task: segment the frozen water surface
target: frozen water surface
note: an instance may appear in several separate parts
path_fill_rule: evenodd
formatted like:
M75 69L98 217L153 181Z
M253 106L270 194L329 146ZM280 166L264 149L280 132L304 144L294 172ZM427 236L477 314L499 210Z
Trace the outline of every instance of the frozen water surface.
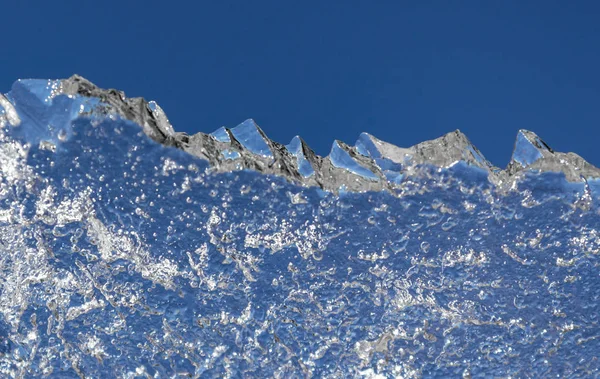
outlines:
M208 162L174 147L165 147L146 136L140 126L113 113L81 111L89 97L58 95L46 102L50 93L18 89L7 96L22 122L18 129L5 122L0 130L0 371L6 377L302 377L593 377L599 373L600 222L597 181L569 182L562 173L527 173L508 189L491 184L484 170L461 163L445 168L427 167L405 176L391 190L339 194L296 184L278 176L247 170L217 173ZM352 162L340 154L338 165L352 169ZM256 147L254 136L244 143Z

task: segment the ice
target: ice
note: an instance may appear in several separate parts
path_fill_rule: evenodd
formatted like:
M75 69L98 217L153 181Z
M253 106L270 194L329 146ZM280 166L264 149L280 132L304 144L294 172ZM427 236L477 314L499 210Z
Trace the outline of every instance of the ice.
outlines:
M328 158L319 157L297 136L285 147L270 140L251 122L228 139L202 133L192 136L170 131L168 120L157 104L127 98L119 91L99 89L78 76L55 85L47 81L23 82L7 95L0 116L4 120L11 111L22 121L18 128L4 124L0 130L0 377L593 377L599 375L598 303L600 242L600 179L595 168L575 154L556 152L527 132L516 145L515 162L497 173L462 133L456 132L404 149L363 133L354 148L336 141ZM543 157L525 158L530 145ZM273 155L261 154L266 145Z
M0 108L6 116L8 122L13 126L19 126L21 122L20 118L17 112L12 104L4 95L0 93Z
M382 141L367 133L361 133L355 145L357 151L361 154L372 158L381 170L385 172L388 171L390 175L398 175L402 169L402 164L407 162L414 153L409 149L400 148L391 144Z
M60 92L61 80L50 80L30 79L26 79L17 81L13 87L13 92L15 92L15 87L22 87L24 88L36 97L36 98L44 103L50 104L55 96L57 96Z
M572 182L579 182L583 180L598 178L600 177L600 170L587 162L581 157L573 153L563 153L554 151L552 148L533 132L525 130L520 130L517 135L512 157L506 171L510 175L514 175L518 176L529 171L548 172L555 172L564 174L567 179Z
M231 130L231 132L234 136L245 148L251 152L265 157L272 158L273 154L262 131L252 119L248 119Z
M233 151L228 149L222 151L222 155L223 155L225 159L232 160L238 159L240 156L240 155L237 151Z
M345 169L355 174L368 179L376 181L380 179L378 176L370 170L359 163L351 156L347 147L343 146L340 141L334 141L331 151L328 157L333 165L336 167Z
M175 132L166 115L162 108L154 101L149 101L148 106L152 113L155 119L157 119L159 124L164 125L163 131L169 136L174 136Z
M373 139L371 135L364 132L360 134L359 138L356 143L355 146L358 152L363 155L370 157L374 159L381 158L381 152L377 148Z
M303 177L307 177L314 176L315 172L312 166L306 157L303 150L304 142L299 136L295 136L291 141L286 147L289 152L296 157L297 161L298 171Z
M516 162L523 167L526 167L532 164L536 161L544 157L543 152L552 152L545 143L538 136L531 132L526 130L520 130L517 135L515 146L512 157L512 161Z
M447 167L457 162L461 161L487 171L491 172L495 169L492 165L469 140L462 132L456 130L434 140L422 142L410 148L414 153L413 160L421 164L425 163L443 167Z
M56 145L70 137L72 130L69 124L71 120L79 114L81 106L85 103L85 99L71 99L59 93L60 82L45 80L19 80L13 84L11 91L7 96L11 101L22 123L27 123L31 127L19 129L17 133L24 137L27 142L37 144L43 141Z
M221 127L215 131L210 134L212 136L217 140L221 142L228 143L230 143L230 137L225 127Z
M361 133L355 145L359 153L374 159L384 159L400 165L402 163L413 153L410 149L401 148L386 142L382 141L367 133Z

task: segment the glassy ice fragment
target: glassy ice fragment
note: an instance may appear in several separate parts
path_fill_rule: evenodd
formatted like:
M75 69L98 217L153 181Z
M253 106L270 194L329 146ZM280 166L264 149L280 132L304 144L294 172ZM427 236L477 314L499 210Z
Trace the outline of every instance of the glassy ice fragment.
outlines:
M373 142L372 136L367 133L361 133L355 145L358 152L363 155L373 158L380 158L381 154L375 145L374 140Z
M487 161L485 157L477 150L473 147L474 146L470 144L467 146L467 150L471 153L472 156L479 165L479 166L483 166L487 164Z
M42 140L51 141L55 143L68 139L72 132L71 122L74 116L77 115L82 101L81 97L74 97L60 96L55 87L59 87L54 81L42 80L19 80L13 84L12 89L7 95L23 123L31 124L31 126L19 132L26 141L35 144Z
M365 167L359 164L356 160L352 158L348 151L341 146L339 141L335 141L333 144L332 149L330 153L329 158L332 164L336 167L345 169L353 173L361 176L368 179L377 181L379 179L372 171Z
M226 143L230 143L231 141L228 133L225 127L222 127L211 133L209 134L213 137L218 141Z
M221 154L223 155L225 159L232 160L236 159L240 157L240 155L238 152L228 149L224 149Z
M548 152L553 153L552 149L534 133L526 130L521 130L518 132L512 157L512 161L519 163L522 167L526 167L532 164L538 160L544 157L544 153Z
M60 80L52 80L30 79L23 79L18 81L21 85L34 95L41 101L47 104L51 103L54 97L60 94Z
M359 153L373 159L377 165L383 171L400 171L402 167L401 163L404 163L411 155L410 149L401 148L383 141L382 141L367 133L361 133L355 145L355 147Z
M309 177L314 175L314 170L312 166L304 154L303 147L304 142L302 140L299 136L295 136L291 141L286 147L289 152L296 157L297 161L298 169L299 173L304 177Z
M272 158L273 154L266 141L266 137L255 122L251 119L249 119L230 130L234 136L245 148L251 152L264 157Z

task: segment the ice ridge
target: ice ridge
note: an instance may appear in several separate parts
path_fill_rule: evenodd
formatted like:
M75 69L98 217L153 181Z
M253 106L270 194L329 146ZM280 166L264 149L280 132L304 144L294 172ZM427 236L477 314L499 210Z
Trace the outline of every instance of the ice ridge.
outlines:
M181 149L193 155L209 161L214 170L220 172L248 169L267 174L282 176L295 183L307 186L317 186L325 190L336 192L342 190L359 192L391 189L405 178L427 167L448 168L459 162L484 171L491 182L497 185L510 185L525 174L531 172L555 172L564 174L566 179L573 182L600 177L600 170L587 162L577 154L556 152L532 131L522 130L518 132L511 160L505 170L493 166L462 132L456 130L436 139L423 142L408 148L402 148L380 140L370 134L362 133L353 147L339 141L334 141L329 156L320 157L298 136L285 146L270 139L251 118L231 129L223 127L209 134L202 132L192 135L175 131L163 110L154 101L148 102L141 98L127 98L122 91L101 89L81 76L75 75L70 78L58 81L19 81L20 85L27 87L31 92L40 93L39 83L54 83L48 97L63 95L98 99L98 104L89 112L106 114L115 113L140 125L147 136L159 143ZM0 96L0 108L5 110L0 116L12 125L19 125L20 119L7 97Z

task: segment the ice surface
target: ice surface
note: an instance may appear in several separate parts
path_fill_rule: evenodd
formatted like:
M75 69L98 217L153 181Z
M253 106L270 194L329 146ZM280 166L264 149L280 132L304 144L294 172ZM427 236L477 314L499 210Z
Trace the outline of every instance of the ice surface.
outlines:
M165 113L159 105L154 101L150 101L148 104L153 116L157 121L158 124L163 125L163 131L166 136L171 136L171 137L175 136L175 132L167 117Z
M310 163L305 155L304 151L304 147L305 143L299 136L295 136L291 141L286 147L289 152L296 157L298 172L304 177L312 177L315 173L314 169Z
M526 167L532 164L536 161L544 157L543 151L552 153L552 150L538 137L534 133L524 130L520 130L518 133L512 158L513 161L519 163L522 167Z
M227 149L222 151L222 155L227 159L232 160L234 160L240 157L240 155L238 152Z
M267 139L256 123L252 119L248 119L231 130L231 132L234 136L248 151L265 157L272 158L273 154L267 143Z
M499 184L489 178L494 174L480 153L458 132L409 148L408 160L400 159L369 137L383 158L400 165L400 179L376 191L358 192L381 183L348 171L357 165L378 176L383 169L366 149L339 144L340 168L315 155L298 139L286 147L267 140L273 158L250 152L251 142L220 141L214 136L169 134L168 119L158 119L155 106L114 92L102 92L80 77L59 83L58 92L44 92L48 81L20 87L6 95L0 119L12 108L21 121L19 128L0 122L0 376L5 377L419 377L595 377L600 372L599 335L600 180L579 156L541 150L542 157L525 167L512 163ZM309 179L301 175L300 152L315 171ZM343 184L347 191L329 191Z
M396 178L401 177L400 173L402 170L402 163L407 164L414 154L414 152L409 149L400 148L391 144L382 141L367 133L361 133L355 145L356 148L359 153L373 159L376 165L388 176L388 180L395 181L389 178L392 177Z
M457 130L433 140L423 142L408 148L400 148L365 133L360 136L354 148L347 146L340 151L335 147L333 160L319 157L308 146L302 145L306 162L289 149L269 139L253 120L248 120L233 129L222 128L210 134L198 133L193 136L175 132L163 112L155 113L156 104L148 103L139 98L128 99L121 91L100 89L82 77L75 76L59 82L58 88L53 94L61 93L81 99L85 98L88 108L91 102L102 102L102 108L96 104L96 114L115 114L141 125L145 134L155 141L168 146L174 146L209 162L212 170L223 172L248 169L268 174L280 176L293 183L309 186L316 186L328 191L336 192L343 189L355 192L386 190L391 191L410 176L420 175L434 167L448 168L461 162L483 170L494 185L509 188L530 171L562 173L571 183L600 177L600 171L575 153L556 153L550 149L545 152L543 158L525 166L513 158L505 171L493 166L462 132ZM535 141L542 141L531 132L521 130L515 147L523 146L520 141L526 135L533 135ZM520 147L514 157L525 159ZM307 162L314 171L314 175L309 174ZM350 160L343 156L344 150L350 155ZM43 81L47 83L56 83L56 81ZM358 170L348 170L351 166ZM538 154L534 151L528 154Z
M517 177L519 176L514 174L522 173L525 170L547 172L562 172L569 181L578 181L591 179L600 177L600 170L587 162L577 154L556 152L552 149L539 137L535 133L525 130L519 130L513 152L512 158L506 171L510 175Z
M229 134L224 126L211 133L210 135L214 137L217 140L221 142L228 143L231 141Z
M361 165L355 158L350 155L348 147L344 146L340 141L334 141L329 157L330 160L335 167L342 168L347 170L355 174L371 180L377 181L380 178L367 168Z
M367 133L361 133L355 145L359 153L374 159L384 159L399 164L403 163L413 152L409 149L400 148L394 145L382 141Z

